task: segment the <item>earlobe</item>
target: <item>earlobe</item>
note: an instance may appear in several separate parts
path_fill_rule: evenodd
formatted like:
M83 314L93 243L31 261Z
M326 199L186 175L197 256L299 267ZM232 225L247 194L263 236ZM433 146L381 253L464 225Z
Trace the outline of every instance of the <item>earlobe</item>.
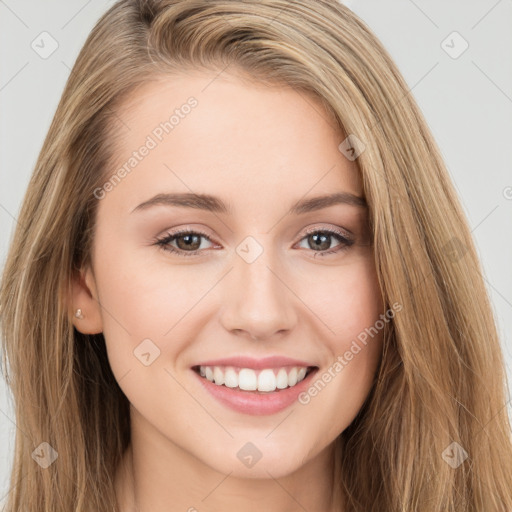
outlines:
M70 305L73 324L78 331L84 334L94 334L101 333L103 329L101 311L101 306L98 298L94 276L91 269L87 268L73 275L70 293Z

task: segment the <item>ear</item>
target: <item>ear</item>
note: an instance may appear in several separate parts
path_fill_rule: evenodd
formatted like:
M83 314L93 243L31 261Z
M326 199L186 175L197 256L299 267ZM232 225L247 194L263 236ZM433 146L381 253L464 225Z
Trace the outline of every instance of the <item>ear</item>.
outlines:
M71 297L69 302L72 308L72 314L73 324L78 331L84 334L94 334L101 333L103 330L101 311L101 306L99 300L94 276L91 268L88 267L73 275L70 293ZM81 309L83 318L78 318L74 315L77 309Z

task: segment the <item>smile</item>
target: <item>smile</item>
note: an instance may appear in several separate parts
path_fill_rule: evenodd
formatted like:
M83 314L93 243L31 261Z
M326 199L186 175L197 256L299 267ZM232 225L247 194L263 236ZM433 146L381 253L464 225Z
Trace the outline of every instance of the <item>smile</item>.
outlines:
M288 361L281 361L280 364L289 364L285 366L279 366L275 360L252 364L260 368L249 368L243 365L237 366L226 364L208 364L197 365L191 368L193 374L204 391L218 403L238 413L249 415L269 415L278 413L297 403L299 395L309 387L314 376L320 369L316 366L300 366L290 365Z
M229 366L197 366L192 368L202 377L219 386L223 386L240 391L249 391L265 393L273 392L296 386L316 367L308 367L292 366L276 368L266 368L258 370L250 368L244 368Z

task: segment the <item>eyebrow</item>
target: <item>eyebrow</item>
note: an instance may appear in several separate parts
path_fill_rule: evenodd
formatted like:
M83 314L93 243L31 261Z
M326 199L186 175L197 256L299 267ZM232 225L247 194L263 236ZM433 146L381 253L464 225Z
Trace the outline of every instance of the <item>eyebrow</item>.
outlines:
M206 194L184 193L161 193L145 201L134 208L131 212L146 210L151 207L159 205L183 207L204 210L221 214L228 214L232 211L231 207L218 197ZM331 206L339 204L345 204L361 208L367 208L367 203L364 198L347 192L339 192L332 194L319 196L307 199L302 199L296 202L290 209L288 214L301 214L322 209Z

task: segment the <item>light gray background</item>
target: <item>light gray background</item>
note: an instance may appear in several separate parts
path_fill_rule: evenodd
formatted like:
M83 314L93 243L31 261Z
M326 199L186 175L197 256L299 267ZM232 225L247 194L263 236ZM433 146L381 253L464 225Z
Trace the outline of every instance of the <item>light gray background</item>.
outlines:
M512 0L354 0L346 3L369 25L393 56L420 106L441 149L465 210L485 271L485 277L499 324L509 375L512 382L512 135L512 33L511 29ZM3 266L18 210L31 173L73 62L96 20L114 2L97 0L0 0L0 174L0 269ZM0 385L0 498L7 492L15 430L13 408L9 393L2 379ZM41 52L51 49L49 36L39 36L46 30L58 44L58 48L45 60L30 46L34 40ZM445 39L456 30L470 46L457 58L452 58L445 49L454 55L462 49L463 41L452 35Z

